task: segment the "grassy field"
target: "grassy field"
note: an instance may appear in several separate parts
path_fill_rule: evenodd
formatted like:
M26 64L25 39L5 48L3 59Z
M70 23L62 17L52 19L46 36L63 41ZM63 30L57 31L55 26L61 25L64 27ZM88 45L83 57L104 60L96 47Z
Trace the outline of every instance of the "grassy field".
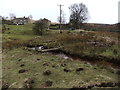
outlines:
M115 69L110 66L109 67L109 63L104 62L102 66L101 66L99 62L102 61L106 61L112 63L116 65L119 65L119 59L120 53L118 43L118 39L119 33L103 32L84 31L76 30L72 31L66 30L62 30L62 32L60 35L59 30L50 30L46 31L46 34L42 36L33 35L32 28L35 25L31 24L27 24L29 25L21 25L17 26L13 25L6 25L6 27L10 30L6 30L3 34L3 85L10 88L20 88L24 87L29 88L31 87L36 88L41 88L45 87L52 88L63 88L84 87L90 88L90 87L94 86L94 88L101 87L103 83L109 86L116 86L112 84L118 83L118 75L117 73L118 69ZM29 45L43 45L48 48L61 48L62 51L70 55L78 57L76 61L76 58L75 60L71 58L67 59L61 58L53 54L49 53L42 53L34 51L28 51L24 49L24 48ZM97 61L97 64L93 65L89 64L86 60L83 59L83 57L86 59L92 57L93 60ZM99 58L99 56L104 58ZM84 60L79 60L82 59Z
M60 58L51 54L40 53L29 51L24 50L20 48L16 48L18 49L9 50L11 51L7 50L3 51L3 81L4 83L8 83L10 89L11 88L21 88L25 87L26 84L25 81L27 78L30 78L35 81L34 82L32 85L33 88L38 88L49 87L43 84L47 81L52 81L53 84L50 87L53 88L64 88L81 87L86 87L90 85L94 85L106 82L118 83L118 77L116 73L116 70L112 69L110 69L108 70L102 67L99 67L95 65L90 65L84 62L80 62L79 60L75 61L70 59L66 60L62 58ZM52 71L50 75L46 75L42 74L47 70L48 70ZM76 71L77 68L82 68L85 70L81 71ZM24 72L22 73L18 72L23 69L27 71ZM69 70L68 72L64 71L65 68ZM66 64L65 66L63 65ZM24 66L21 66L22 65Z

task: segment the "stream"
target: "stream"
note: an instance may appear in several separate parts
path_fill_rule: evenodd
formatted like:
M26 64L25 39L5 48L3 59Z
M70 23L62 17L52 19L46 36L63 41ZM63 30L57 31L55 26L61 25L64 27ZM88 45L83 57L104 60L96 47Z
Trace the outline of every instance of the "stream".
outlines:
M83 59L79 57L72 55L71 55L60 50L55 50L53 51L47 51L43 53L50 53L60 58L62 58L66 60L70 59L73 60L77 60L85 62L86 64L93 65L100 65L104 67L112 69L116 69L119 70L120 68L120 67L115 64L105 61L100 60L102 61L99 60L98 62L96 58L96 60L91 60ZM41 53L42 50L46 50L46 48L42 45L38 45L40 46L29 46L25 47L26 50L33 51L40 51Z

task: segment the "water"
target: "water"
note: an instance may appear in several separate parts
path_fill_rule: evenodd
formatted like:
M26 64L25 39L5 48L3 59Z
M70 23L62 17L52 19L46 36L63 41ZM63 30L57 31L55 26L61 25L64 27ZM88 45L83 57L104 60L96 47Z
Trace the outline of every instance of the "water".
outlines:
M59 54L55 55L61 58L66 59L66 60L70 58L66 55L61 53Z
M72 59L72 60L86 61L87 63L85 63L90 65L96 65L97 63L98 65L101 64L102 65L102 61L98 62L93 60L93 61L89 61L89 60L82 60L82 59L80 59L79 57L75 57L70 55L67 55L67 54L58 51L57 52L49 52L49 53L52 53L53 55L57 56L66 60L68 60L68 59ZM37 46L37 47L27 47L26 49L31 51L34 50L34 51L41 51L41 50L46 50L44 49L44 46ZM106 62L107 63L106 66L113 67L113 68L119 68L117 66L111 63L108 62ZM105 63L105 62L104 62ZM110 66L109 65L110 65Z

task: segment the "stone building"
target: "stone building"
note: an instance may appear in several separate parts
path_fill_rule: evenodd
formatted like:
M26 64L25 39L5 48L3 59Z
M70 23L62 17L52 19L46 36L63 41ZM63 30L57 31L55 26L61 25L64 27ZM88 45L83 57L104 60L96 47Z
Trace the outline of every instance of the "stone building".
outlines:
M14 18L12 21L14 25L22 25L30 23L30 19L26 17L22 17L24 18Z

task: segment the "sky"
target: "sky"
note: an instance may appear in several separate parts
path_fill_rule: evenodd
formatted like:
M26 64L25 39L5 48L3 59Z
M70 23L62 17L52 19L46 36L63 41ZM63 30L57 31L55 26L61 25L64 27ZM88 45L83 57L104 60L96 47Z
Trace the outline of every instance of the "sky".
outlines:
M118 22L120 22L120 2L119 0L118 7Z
M34 20L37 20L41 18L46 18L52 21L53 22L57 22L57 18L59 15L59 8L58 4L61 4L65 6L62 6L62 10L64 11L66 19L66 22L70 21L69 20L70 12L68 8L71 4L78 3L78 4L81 3L85 4L87 6L89 13L89 18L88 22L91 23L98 23L109 24L113 24L118 23L118 3L120 0L0 0L0 15L5 17L9 16L10 13L13 13L17 16L15 17L20 17L32 15Z

